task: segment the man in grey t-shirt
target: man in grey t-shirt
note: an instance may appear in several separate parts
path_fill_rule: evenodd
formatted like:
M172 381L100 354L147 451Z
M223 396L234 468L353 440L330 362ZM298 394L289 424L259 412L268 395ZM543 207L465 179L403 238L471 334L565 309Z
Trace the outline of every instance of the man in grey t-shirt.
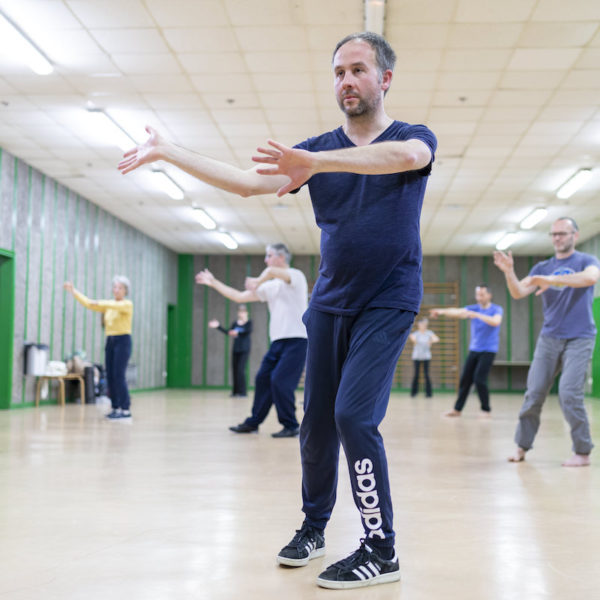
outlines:
M555 256L534 266L527 277L519 281L515 274L512 254L495 251L494 262L505 275L510 294L514 299L524 298L534 292L542 296L544 320L528 376L524 403L521 409L515 439L518 448L508 459L512 462L524 461L526 452L531 449L539 426L542 407L554 379L560 370L559 398L562 411L570 426L574 454L562 464L568 467L586 466L590 464L590 454L593 447L587 415L584 404L584 387L587 367L591 358L595 342L596 330L592 314L592 304L594 293L594 285L600 277L600 263L596 257L575 251L575 244L579 236L578 227L573 218L563 217L553 223L550 234L555 251Z

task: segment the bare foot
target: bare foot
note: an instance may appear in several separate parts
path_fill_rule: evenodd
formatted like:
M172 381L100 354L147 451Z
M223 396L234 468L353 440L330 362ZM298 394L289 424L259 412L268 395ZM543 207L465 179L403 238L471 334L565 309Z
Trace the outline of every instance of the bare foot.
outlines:
M461 412L454 409L448 411L443 414L444 417L459 417L461 416Z
M510 456L508 457L508 461L511 462L515 463L522 462L525 460L525 456L526 452L525 450L519 447L517 447L516 451Z
M563 462L561 466L570 467L576 467L589 466L591 461L589 455L575 454Z
M480 411L479 417L483 419L491 419L492 415L491 416L491 411L482 411L484 410Z

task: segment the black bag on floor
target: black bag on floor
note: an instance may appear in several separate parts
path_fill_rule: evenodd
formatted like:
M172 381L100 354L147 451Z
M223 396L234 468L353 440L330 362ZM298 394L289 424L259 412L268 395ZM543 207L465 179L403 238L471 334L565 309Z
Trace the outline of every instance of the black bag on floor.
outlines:
M107 395L108 391L107 381L106 376L106 371L103 365L97 363L93 366L97 369L97 377L95 385L95 397L103 396Z
M94 372L95 368L92 366L88 366L84 368L84 372L83 376L85 384L85 404L91 404L95 403L95 399L96 397L95 393Z

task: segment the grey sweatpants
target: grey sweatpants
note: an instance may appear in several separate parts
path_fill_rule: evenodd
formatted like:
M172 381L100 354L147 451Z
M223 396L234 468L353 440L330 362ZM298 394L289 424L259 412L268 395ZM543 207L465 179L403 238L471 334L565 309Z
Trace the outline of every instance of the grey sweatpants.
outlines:
M561 372L559 383L559 401L564 416L570 426L574 453L588 455L594 446L591 439L588 419L584 403L584 387L587 368L592 356L595 338L584 338L562 339L539 335L532 362L528 375L525 399L519 415L519 422L515 436L515 441L519 447L525 450L531 449L540 424L540 417L543 404L556 376Z

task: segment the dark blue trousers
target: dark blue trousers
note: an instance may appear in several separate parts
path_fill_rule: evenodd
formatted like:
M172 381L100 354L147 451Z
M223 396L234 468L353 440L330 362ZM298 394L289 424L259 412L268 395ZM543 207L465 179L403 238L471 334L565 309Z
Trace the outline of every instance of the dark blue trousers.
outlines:
M330 517L336 498L339 450L341 442L347 459L354 501L360 513L366 536L372 545L390 547L394 545L393 514L386 457L382 438L378 428L385 415L396 365L415 318L415 313L398 309L374 309L365 310L356 316L338 316L309 309L304 317L309 339L305 383L305 412L300 432L303 479L302 485L303 511L310 526L324 529Z
M295 413L295 391L305 366L307 342L306 338L289 338L274 341L265 355L255 379L255 392L251 416L244 422L250 425L258 426L265 420L272 405L274 404L277 412L279 422L286 428L295 429L299 426Z
M105 364L109 394L113 410L119 408L125 410L130 410L130 397L125 377L127 364L131 355L132 345L131 337L129 334L121 335L107 336L105 348Z

